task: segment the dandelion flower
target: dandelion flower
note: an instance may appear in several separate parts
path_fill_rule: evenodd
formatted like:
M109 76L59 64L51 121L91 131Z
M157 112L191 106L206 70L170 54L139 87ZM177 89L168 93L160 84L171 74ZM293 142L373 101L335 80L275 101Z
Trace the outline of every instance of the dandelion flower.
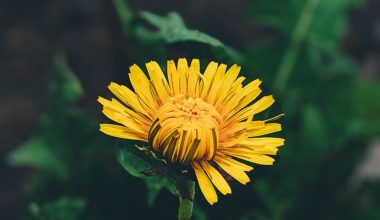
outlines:
M163 72L159 65L153 61L145 64L149 77L136 65L131 66L129 76L133 89L112 82L108 88L118 99L109 100L99 97L98 101L103 105L103 113L110 119L119 124L100 124L100 131L108 135L120 138L147 142L157 152L169 163L177 164L193 168L201 191L208 202L213 205L218 199L215 187L222 195L231 194L231 189L225 177L230 176L240 183L245 184L250 181L247 172L253 169L252 164L273 165L274 159L267 155L277 155L278 147L284 145L284 139L273 137L260 137L281 130L281 125L277 123L271 123L280 116L265 120L253 120L255 115L265 110L273 104L274 100L272 96L265 96L254 102L261 92L259 86L261 81L257 79L243 86L244 77L239 76L240 66L234 65L227 70L227 65L210 62L202 74L199 60L194 58L189 66L186 59L179 59L177 65L171 60L167 62L167 75Z

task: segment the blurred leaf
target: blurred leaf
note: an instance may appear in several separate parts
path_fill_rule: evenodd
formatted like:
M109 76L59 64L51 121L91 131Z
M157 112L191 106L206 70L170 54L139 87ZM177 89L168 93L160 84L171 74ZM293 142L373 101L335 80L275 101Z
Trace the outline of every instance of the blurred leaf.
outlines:
M135 148L132 146L128 146L124 147L120 147L117 152L116 155L119 162L126 171L131 175L135 177L139 177L141 178L145 176L140 172L152 167L153 165L146 160L142 159L142 158L137 156L135 152L132 148Z
M361 117L364 124L365 130L366 135L371 136L378 136L380 133L380 102L377 100L380 95L380 83L369 83L367 84L363 83L358 85L355 89L354 97L353 98L356 105L354 105L355 111L356 114Z
M325 120L321 114L315 106L311 105L308 105L303 108L302 123L302 129L301 127L302 133L303 142L307 147L313 150L308 151L312 153L312 158L318 159L314 153L318 152L322 154L329 150L328 139L328 135L327 137L328 131L326 125Z
M347 8L358 4L359 0L337 0L333 1L317 0L317 7L306 40L311 42L311 44L328 50L335 49L340 45L337 42L346 27L346 12ZM282 31L286 36L290 37L305 6L311 0L285 0L280 3L273 1L262 1L255 1L252 7L252 14L254 22L270 26Z
M62 179L66 178L68 174L67 168L59 156L56 155L46 142L44 138L40 136L35 136L26 142L17 149L11 152L8 156L8 161L10 165L15 166L29 166L34 168L48 173Z
M76 101L83 96L83 90L80 81L67 65L67 61L65 56L60 53L56 53L53 57L52 71L53 78L52 82L50 86L51 94L51 101L59 105L64 105L68 103L72 103Z
M29 211L33 217L37 219L40 218L41 213L40 212L40 207L39 205L35 203L31 203L30 205L29 203Z
M68 132L72 132L72 129L66 130L74 117L79 116L71 108L73 103L79 99L84 94L80 83L78 79L68 66L64 55L60 53L56 53L53 58L52 69L52 80L50 86L50 96L47 113L41 118L38 132L17 149L11 152L8 157L8 162L14 166L30 166L40 171L45 172L61 180L67 178L69 171L64 156L67 151L63 145L67 139ZM74 137L78 136L77 132Z
M283 219L286 213L290 207L290 204L287 202L282 200L274 194L271 191L269 184L264 180L256 180L255 184L253 189L258 193L260 197L268 208L269 208L271 216L270 220L271 219ZM270 219L266 217L261 213L257 212L253 212L258 219ZM289 200L289 198L286 199Z
M242 59L241 55L237 51L232 48L227 46L217 39L211 36L201 32L197 30L188 29L180 15L176 12L169 12L167 16L159 16L149 12L145 11L140 12L141 17L158 29L158 33L153 34L149 35L141 29L138 29L140 34L142 34L142 39L154 39L154 36L157 36L165 41L165 42L170 44L180 42L196 42L204 44L211 46L211 51L216 54L217 57L222 60L228 58L233 60L231 61L237 62ZM196 51L194 47L187 53L191 53L191 51ZM224 54L227 57L223 57Z
M133 176L138 177L143 179L146 185L148 194L148 203L151 207L161 190L165 188L174 194L176 191L175 183L173 179L166 175L161 175L149 177L144 176L141 172L150 168L158 165L158 164L148 159L145 154L144 157L137 155L142 152L136 151L136 147L130 146L125 146L119 148L116 154L119 162L127 172Z
M147 196L148 206L152 206L157 198L157 197L161 191L165 188L170 192L174 194L176 191L174 180L170 179L169 177L163 176L157 176L153 177L144 177L144 181L147 188Z
M250 187L236 189L233 194L236 199L249 198L249 202L236 206L234 198L223 198L216 206L194 207L194 219L292 219L337 219L344 214L350 220L353 206L360 210L358 219L375 219L378 215L378 196L358 195L347 203L344 191L352 170L356 165L361 151L365 149L367 139L380 134L379 105L376 98L380 96L378 84L362 85L355 80L359 70L353 61L341 50L343 35L346 29L348 9L356 0L338 0L334 1L316 0L318 3L304 37L295 39L299 43L284 96L274 108L282 108L285 114L284 135L287 143L276 158L278 162L275 167L265 168L257 166L253 175L257 177ZM111 162L110 141L99 134L96 119L86 117L86 113L72 105L84 94L77 78L67 66L65 57L61 54L55 54L53 62L53 81L50 93L49 111L44 116L36 135L9 155L9 163L16 165L24 165L37 168L33 175L43 183L33 196L38 201L64 194L81 195L92 199L85 219L119 219L123 217L134 219L158 218L167 220L171 206L162 195L162 203L158 203L146 212L137 209L147 200L149 205L153 204L164 187L173 193L177 190L171 175L146 177L140 173L158 165L131 144L121 147L116 153L120 164L132 175L120 175L120 169ZM140 13L143 21L154 26L157 32L139 24L140 20L134 20L134 12L127 5L125 0L113 0L121 24L127 47L126 51L137 63L152 59L162 62L172 55L197 56L202 62L213 58L222 63L225 57L239 57L238 53L215 38L196 30L189 29L179 14L173 12L161 17L148 12ZM256 22L276 30L258 29L257 37L264 34L261 41L250 42L253 46L237 44L245 49L243 75L250 80L260 77L263 81L263 91L267 90L275 75L287 49L293 32L298 23L302 23L301 14L309 0L255 0L252 12ZM65 202L57 201L40 205L33 202L28 209L38 219L69 219L84 209L72 198ZM132 181L132 176L141 178L146 184L146 195L140 181ZM198 205L206 203L203 198L197 198ZM68 181L56 180L69 175ZM29 179L26 184L32 185ZM343 203L346 209L340 208Z
M202 209L198 203L194 203L193 212L194 219L201 220L207 220L207 216L204 210L202 210Z
M125 0L113 0L114 5L120 20L122 30L124 35L126 35L129 33L130 29L131 22L133 18L133 14L132 12L127 5Z
M255 1L252 7L253 13L253 19L256 23L266 25L272 27L281 32L283 39L288 46L286 50L278 46L278 51L282 51L282 57L272 60L277 70L271 70L275 73L274 88L278 91L282 91L286 87L291 87L288 81L296 79L302 79L307 71L311 73L308 75L321 73L320 68L326 66L325 61L325 56L339 50L342 34L346 29L346 9L356 4L359 1L353 0L340 0L334 1L312 0L287 0L281 4L271 1ZM288 7L283 7L284 3ZM332 60L336 60L335 56Z
M154 26L159 29L159 34L162 38L166 40L167 43L172 43L182 41L195 41L203 43L208 44L215 47L224 47L224 44L217 39L206 34L196 30L192 30L187 28L179 14L175 12L171 12L165 17L158 16L152 13L144 11L139 14L147 21Z
M276 63L280 62L283 55L283 51L286 49L285 42L281 41L282 42L260 42L260 44L255 45L251 45L246 48L244 54L246 58L244 61L244 66L251 69L246 72L251 72L251 74L247 75L248 79L253 80L256 78L259 78L263 80L263 82L269 84L273 79L278 66Z
M45 203L40 206L35 203L29 204L29 209L31 213L36 219L41 220L39 219L48 220L79 220L83 211L86 206L86 200L82 198L77 198L63 197L55 201L46 203Z
M311 45L322 49L326 51L333 51L339 49L340 45L338 42L341 40L341 34L346 30L347 26L347 16L346 12L348 8L352 8L363 0L342 0L328 1L320 0L320 4L315 13L316 18L312 22L310 31L307 38Z

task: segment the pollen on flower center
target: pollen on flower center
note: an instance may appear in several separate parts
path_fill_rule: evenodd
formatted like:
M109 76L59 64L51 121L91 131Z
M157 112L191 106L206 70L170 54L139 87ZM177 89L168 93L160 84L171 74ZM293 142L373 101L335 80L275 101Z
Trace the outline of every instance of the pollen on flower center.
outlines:
M178 94L172 97L169 97L157 111L156 118L151 127L149 133L149 141L155 150L162 153L164 157L173 162L188 164L193 161L201 159L210 160L215 156L219 139L219 132L220 126L223 121L222 117L217 111L214 106L204 101L200 98L195 99L182 94Z

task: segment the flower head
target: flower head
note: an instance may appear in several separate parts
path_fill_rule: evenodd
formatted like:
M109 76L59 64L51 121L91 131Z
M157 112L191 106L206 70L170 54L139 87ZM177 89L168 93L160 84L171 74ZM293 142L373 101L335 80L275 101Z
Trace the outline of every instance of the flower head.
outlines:
M155 151L161 153L167 162L193 167L201 191L210 205L218 201L214 185L223 195L231 193L231 189L223 174L227 174L242 184L246 184L250 179L246 173L254 168L241 161L257 164L266 165L273 165L274 159L267 155L276 155L279 146L284 145L284 138L260 137L281 130L281 125L277 123L272 123L278 116L265 120L253 120L254 116L266 109L274 103L273 96L265 96L254 102L261 92L259 86L261 81L257 79L243 86L244 77L238 75L240 70L240 66L234 65L227 70L227 65L210 62L202 75L199 60L194 58L189 66L186 59L179 59L177 66L171 59L167 64L167 74L165 75L158 64L153 61L145 64L150 78L136 65L131 66L129 76L134 91L122 85L111 83L108 88L119 100L115 99L109 100L99 97L98 101L103 105L103 113L118 124L101 124L100 129L103 133L120 138L143 141L149 143Z

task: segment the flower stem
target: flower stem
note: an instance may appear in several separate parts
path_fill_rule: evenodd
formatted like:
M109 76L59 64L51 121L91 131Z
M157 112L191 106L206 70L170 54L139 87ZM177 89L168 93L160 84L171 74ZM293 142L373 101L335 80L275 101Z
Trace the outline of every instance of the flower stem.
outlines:
M193 205L195 190L195 182L193 181L186 181L185 184L186 190L189 194L190 198L186 198L182 196L179 197L180 202L179 206L178 215L178 220L190 220L192 216L193 209Z
M276 91L281 94L284 89L294 65L296 61L302 44L306 36L310 26L313 19L314 13L320 1L321 0L307 0L291 36L290 43L281 62L279 66L273 86Z

